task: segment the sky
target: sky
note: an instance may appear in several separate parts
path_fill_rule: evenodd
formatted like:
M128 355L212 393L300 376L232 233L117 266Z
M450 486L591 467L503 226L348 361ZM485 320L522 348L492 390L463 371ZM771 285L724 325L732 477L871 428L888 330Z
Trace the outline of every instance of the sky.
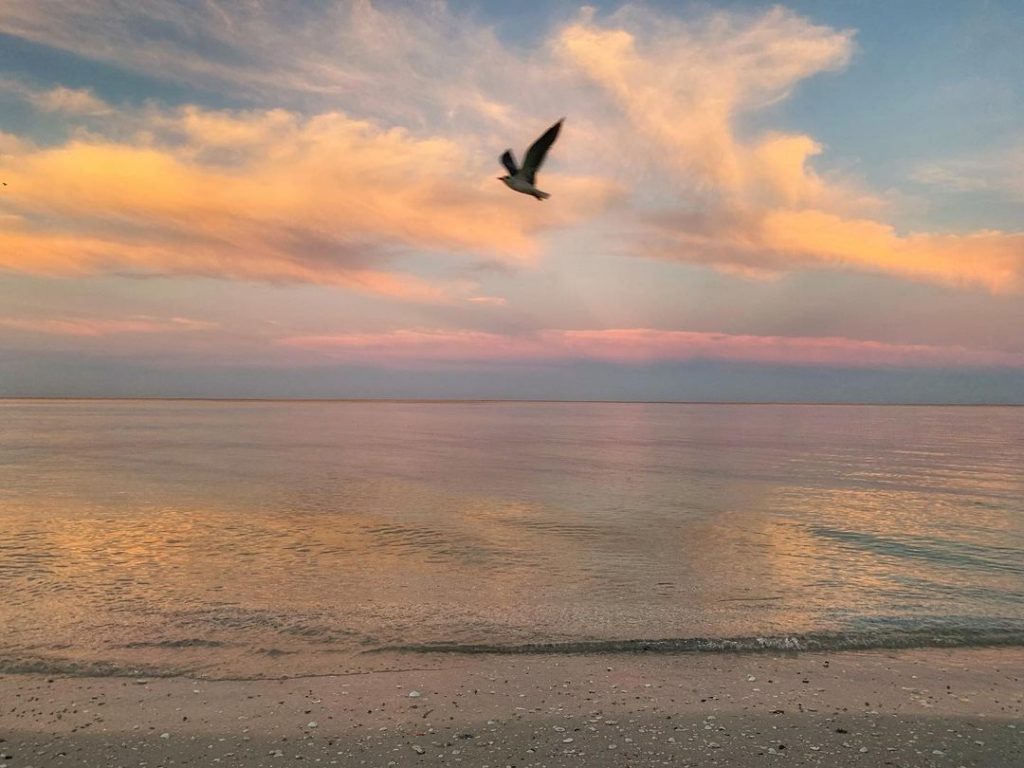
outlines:
M0 212L0 396L357 397L1024 403L1024 93L1023 20L1017 0L730 2L398 2L394 0L135 0L0 0ZM564 128L537 180L552 197L543 203L504 188L498 156L509 147L520 157L533 139L563 116Z

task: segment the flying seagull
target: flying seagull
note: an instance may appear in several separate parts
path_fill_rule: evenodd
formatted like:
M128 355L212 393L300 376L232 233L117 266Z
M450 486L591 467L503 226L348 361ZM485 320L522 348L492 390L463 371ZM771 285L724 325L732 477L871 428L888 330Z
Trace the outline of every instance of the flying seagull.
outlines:
M505 151L500 158L503 165L508 170L508 174L497 178L502 181L512 190L535 197L538 201L546 199L551 195L536 188L535 183L536 174L542 164L549 149L559 134L564 117L553 125L530 146L526 153L522 167L517 168L515 160L511 149Z

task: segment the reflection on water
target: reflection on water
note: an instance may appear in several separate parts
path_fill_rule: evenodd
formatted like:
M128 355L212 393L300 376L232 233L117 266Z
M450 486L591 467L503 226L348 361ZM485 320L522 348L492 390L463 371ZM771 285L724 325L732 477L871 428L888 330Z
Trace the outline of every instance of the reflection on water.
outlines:
M967 642L996 630L1024 640L1024 409L600 404L208 403L128 402L0 402L0 664L14 669L32 660L153 665L215 674L278 674L325 671L356 662L358 652L388 646L485 646L656 638L727 638L824 633L829 637L884 630L957 632Z

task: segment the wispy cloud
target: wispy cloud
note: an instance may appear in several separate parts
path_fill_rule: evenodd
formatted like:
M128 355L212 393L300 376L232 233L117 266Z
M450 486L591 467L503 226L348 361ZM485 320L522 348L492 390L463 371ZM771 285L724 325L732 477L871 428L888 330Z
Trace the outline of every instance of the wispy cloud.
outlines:
M35 334L78 337L98 337L129 334L164 334L203 331L218 328L217 324L184 317L161 318L146 316L134 316L125 318L51 317L0 317L0 327Z
M1024 139L1016 145L990 149L972 156L936 161L921 165L912 172L912 179L919 183L959 193L996 192L1018 201L1024 201Z
M259 106L275 103L317 112L343 104L350 111L417 129L437 121L475 116L500 120L509 116L509 104L502 100L517 92L528 93L532 84L550 83L546 66L504 46L488 26L444 2L418 0L407 5L376 4L368 0L330 0L313 3L195 3L184 0L140 0L126 5L116 0L85 0L71 4L56 0L5 0L0 31L155 77L246 97ZM547 98L557 104L558 93ZM498 83L508 87L491 90Z
M406 364L510 361L595 360L626 364L642 364L703 359L841 367L942 367L947 366L1024 367L1024 354L943 346L896 344L837 337L783 337L635 328L586 330L547 330L527 335L510 335L461 330L408 329L382 333L350 333L331 335L287 337L280 344L316 353L335 360L389 364Z
M503 297L493 296L472 296L467 298L467 301L477 304L495 306L505 306L508 300Z
M47 88L39 88L14 78L0 78L0 92L12 93L21 96L33 104L37 109L48 112L91 117L100 117L112 114L114 110L105 102L96 96L92 90L87 88L70 88L63 86Z
M742 113L757 110L785 98L800 81L817 73L846 66L852 51L852 34L812 24L781 7L760 15L718 13L699 21L680 21L628 6L609 18L600 19L589 9L557 35L557 48L569 64L582 70L616 102L645 139L656 141L663 163L687 175L695 187L713 196L743 201L764 193L797 199L814 192L814 180L806 175L803 161L817 150L814 142L803 136L775 137L766 142L745 143L736 136L736 121Z
M75 89L59 86L47 90L32 94L31 100L40 109L51 112L62 112L71 114L97 117L109 115L113 112L110 106L95 96L93 92L88 89Z
M568 62L579 67L617 103L663 164L673 169L683 192L647 219L653 227L628 246L634 253L711 265L742 274L759 274L805 268L842 268L962 286L981 286L997 292L1024 289L1024 234L989 231L958 235L926 232L899 234L895 226L877 215L882 202L847 180L827 178L815 172L810 162L823 148L811 136L773 132L741 138L740 128L743 117L784 98L806 77L846 66L853 52L853 34L813 24L781 7L760 15L715 14L700 23L680 22L628 7L605 20L588 11L559 35L561 49Z
M97 0L6 0L0 31L135 70L248 99L253 109L228 111L193 107L124 109L61 146L28 149L0 159L0 170L11 183L0 212L20 217L21 225L0 233L0 267L47 274L122 273L215 275L229 278L323 282L432 302L472 294L472 281L404 273L400 256L415 250L526 264L544 255L544 233L580 226L607 211L611 200L628 200L633 209L609 244L621 253L701 264L731 274L761 277L808 269L837 269L1002 292L1024 289L1023 233L994 230L962 234L904 231L879 196L853 179L817 171L814 162L827 148L805 133L752 129L751 125L808 79L844 70L856 53L854 32L818 24L784 8L671 14L629 4L608 15L587 8L527 46L509 44L456 4L375 5L368 0L284 5ZM561 113L571 117L546 174L557 196L549 205L531 207L494 184L495 155L510 143L525 141ZM59 88L31 96L36 107L84 117L107 107L92 93Z

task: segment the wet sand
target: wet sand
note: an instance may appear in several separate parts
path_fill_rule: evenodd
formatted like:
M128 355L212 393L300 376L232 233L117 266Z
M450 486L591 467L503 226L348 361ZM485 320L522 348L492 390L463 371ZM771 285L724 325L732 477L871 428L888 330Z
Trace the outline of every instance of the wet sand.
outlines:
M228 680L99 678L8 675L0 678L0 765L15 768L50 766L281 766L294 763L351 766L470 766L477 768L568 766L867 766L1017 768L1024 763L1024 648L802 654L790 656L708 654L686 655L617 654L578 656L396 656L387 659L389 670L286 680Z

